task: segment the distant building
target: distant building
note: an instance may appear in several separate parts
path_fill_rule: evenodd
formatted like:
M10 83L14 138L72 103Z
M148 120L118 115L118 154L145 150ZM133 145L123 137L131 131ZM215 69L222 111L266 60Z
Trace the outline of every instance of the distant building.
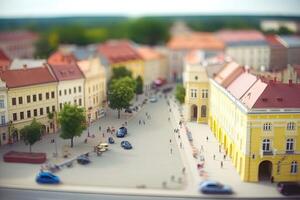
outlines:
M99 45L97 51L100 55L101 59L105 66L109 68L111 70L107 73L107 77L108 81L111 78L112 74L111 75L113 67L114 68L123 66L132 72L133 77L136 78L137 76L141 76L144 81L144 62L142 58L130 42L125 40L111 40Z
M11 60L1 48L0 50L0 69L3 70L7 69L9 66L11 62Z
M268 35L267 34L266 39L270 47L270 58L269 69L267 70L271 71L280 70L286 68L287 64L287 49L280 41L276 35Z
M36 43L38 39L38 35L35 33L27 31L18 31L14 32L0 32L0 48L2 48L5 52L9 58L13 59L14 58L33 58L35 53L35 43Z
M200 32L193 32L182 35L178 35L172 36L167 45L169 49L169 55L170 75L173 80L181 80L183 71L184 59L188 52L192 50L201 50L206 52L212 55L216 55L224 50L224 44L217 38L212 33Z
M282 36L278 36L278 40L287 48L287 64L293 65L296 64L300 64L300 37L298 36L294 36L280 35Z
M284 27L292 31L292 32L296 32L299 31L297 23L293 21L279 20L262 20L260 24L261 29L264 31L277 31L282 27Z
M225 48L225 54L233 58L237 62L241 65L246 66L252 67L256 69L269 70L270 54L270 49L268 44L263 34L257 31L253 30L237 30L239 31L231 30L223 30L216 33L216 36L225 43L226 47Z

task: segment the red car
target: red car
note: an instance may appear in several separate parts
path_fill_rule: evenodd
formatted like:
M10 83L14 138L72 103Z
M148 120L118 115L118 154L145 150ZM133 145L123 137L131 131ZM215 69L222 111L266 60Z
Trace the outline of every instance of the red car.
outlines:
M154 81L154 85L157 87L159 87L165 84L166 84L166 79L162 78L159 78Z

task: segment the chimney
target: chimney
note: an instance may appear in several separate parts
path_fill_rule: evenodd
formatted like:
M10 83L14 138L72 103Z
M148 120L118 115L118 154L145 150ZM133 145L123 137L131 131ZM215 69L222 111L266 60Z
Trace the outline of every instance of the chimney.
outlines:
M23 67L23 69L27 69L27 64L24 64Z
M291 85L293 84L291 79L289 79L289 84L288 82L289 86L293 86Z

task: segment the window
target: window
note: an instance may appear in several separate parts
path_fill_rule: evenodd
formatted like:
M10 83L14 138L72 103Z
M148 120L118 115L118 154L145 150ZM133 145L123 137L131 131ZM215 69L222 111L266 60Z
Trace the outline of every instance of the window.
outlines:
M198 90L194 89L189 90L191 91L191 96L192 98L196 98L197 96L197 91Z
M296 161L292 161L291 166L291 170L289 171L293 174L296 174L297 172L297 162Z
M40 115L43 115L43 108L40 108Z
M27 118L31 118L31 111L29 109L27 112Z
M69 94L71 94L71 87L69 90Z
M75 94L76 92L76 87L73 88L74 92Z
M55 92L53 90L51 93L51 97L52 99L55 98Z
M50 107L48 107L50 106L46 107L46 112L47 114L50 113Z
M35 95L33 95L33 102L36 102L37 98L37 96Z
M295 130L295 123L293 122L289 122L287 125L287 130Z
M2 140L5 141L6 139L6 133L2 133Z
M1 124L4 125L5 123L5 116L3 114L1 117Z
M31 101L31 96L29 95L27 95L27 103L30 103Z
M74 101L74 105L77 105L77 100L75 99Z
M34 117L38 116L37 115L37 109L34 109Z
M0 101L0 108L4 108L5 107L4 100L2 98Z
M63 95L62 94L62 91L60 89L59 91L59 96Z
M263 126L263 130L266 131L270 131L272 126L271 123L267 122L269 123L264 123Z
M46 98L48 101L49 97L49 92L46 92Z
M67 95L67 90L65 89L64 91L64 95Z
M206 89L202 89L202 98L208 98L208 90Z
M39 101L42 101L42 94L40 92L39 97Z
M17 121L17 113L13 113L13 121Z
M293 151L294 149L294 139L290 138L289 137L286 141L286 151Z
M79 92L81 92L81 86L79 86L78 89Z
M82 106L82 99L80 97L79 102L79 106Z
M23 98L22 97L18 97L19 104L23 104Z
M55 112L55 106L52 106L52 112Z
M262 144L262 148L263 152L269 152L270 150L270 140L268 139L264 139Z
M16 105L16 98L12 98L12 105Z
M24 118L24 112L20 112L20 120L23 120Z

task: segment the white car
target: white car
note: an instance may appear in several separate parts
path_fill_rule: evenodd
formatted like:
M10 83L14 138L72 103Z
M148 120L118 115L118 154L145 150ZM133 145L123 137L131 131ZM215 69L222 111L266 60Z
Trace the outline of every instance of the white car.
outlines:
M157 102L157 98L154 96L153 96L149 98L149 100L152 104L153 103Z

